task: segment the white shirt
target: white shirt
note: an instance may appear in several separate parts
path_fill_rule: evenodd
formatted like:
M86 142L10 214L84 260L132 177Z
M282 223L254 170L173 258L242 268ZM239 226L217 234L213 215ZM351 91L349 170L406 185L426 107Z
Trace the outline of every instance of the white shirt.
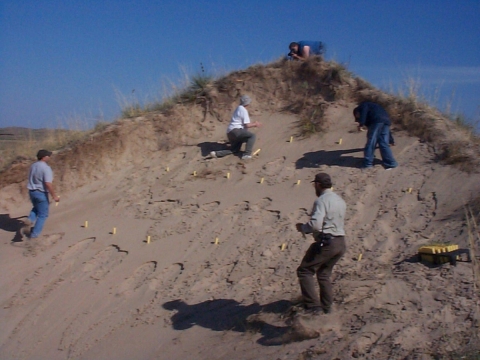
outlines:
M232 116L231 121L227 129L227 134L234 129L242 129L244 128L244 124L246 124L250 123L250 120L249 115L247 110L244 106L240 105L239 105L234 112Z

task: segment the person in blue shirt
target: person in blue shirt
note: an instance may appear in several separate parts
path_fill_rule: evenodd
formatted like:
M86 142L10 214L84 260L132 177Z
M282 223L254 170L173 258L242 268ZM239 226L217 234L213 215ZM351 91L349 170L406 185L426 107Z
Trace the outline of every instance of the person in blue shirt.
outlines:
M296 60L306 60L308 57L316 55L322 55L324 51L324 44L319 41L300 41L298 42L294 42L290 43L289 48L290 52L288 55L291 59Z
M384 108L378 104L371 102L363 102L353 110L354 116L360 130L364 126L368 129L367 134L367 142L364 151L364 159L363 168L373 168L374 154L375 149L378 144L384 167L387 169L391 169L397 167L398 165L388 144L393 143L393 137L391 137L390 128L391 122L388 114Z

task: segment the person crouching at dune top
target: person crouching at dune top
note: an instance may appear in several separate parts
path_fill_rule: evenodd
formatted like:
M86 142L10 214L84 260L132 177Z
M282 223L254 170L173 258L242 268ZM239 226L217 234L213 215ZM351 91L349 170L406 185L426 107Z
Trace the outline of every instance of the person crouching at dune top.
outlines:
M293 42L289 44L289 49L290 51L288 55L292 60L305 60L311 56L317 55L318 56L322 55L324 51L324 44L319 41L300 41L298 42Z
M230 123L227 129L227 137L231 144L231 148L224 150L210 152L210 155L215 158L220 158L232 154L236 154L240 153L240 150L243 143L246 143L245 151L242 156L242 160L251 159L253 147L256 139L256 135L247 130L254 127L261 127L261 123L257 121L251 124L247 108L251 102L251 98L247 95L243 95L240 99L240 103L233 113Z
M373 168L374 156L374 152L377 144L378 144L384 167L388 170L397 167L398 164L394 157L389 145L390 144L394 145L393 137L391 136L390 129L391 122L388 114L382 106L372 102L363 102L353 110L353 114L360 130L364 126L366 126L368 130L367 135L367 142L364 151L364 162L362 168L365 169Z

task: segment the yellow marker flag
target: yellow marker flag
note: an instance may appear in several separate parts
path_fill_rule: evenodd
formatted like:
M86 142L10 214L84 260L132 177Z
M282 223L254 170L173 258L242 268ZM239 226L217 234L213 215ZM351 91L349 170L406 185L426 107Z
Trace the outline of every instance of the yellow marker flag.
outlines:
M150 236L147 236L147 244L150 244L151 238Z
M361 252L358 257L358 260L356 261L361 261L362 257L363 254Z
M219 240L217 236L215 239L215 244L219 244Z
M342 138L340 138L338 142L338 144L342 144Z
M293 141L293 136L291 136L290 139L290 143L294 142Z
M227 172L227 176L226 176L228 180L230 178L230 174L231 173Z
M297 179L297 183L295 184L300 185L300 182L302 181L298 180Z
M88 228L88 221L85 221L84 226L86 228Z
M281 251L284 251L286 249L286 245L284 242L281 246Z
M166 171L169 172L169 167L166 167Z
M264 178L261 178L260 183L261 184L263 184L264 180Z
M112 233L112 234L116 234L116 229L114 226Z
M193 173L193 176L197 176L197 174L195 170Z

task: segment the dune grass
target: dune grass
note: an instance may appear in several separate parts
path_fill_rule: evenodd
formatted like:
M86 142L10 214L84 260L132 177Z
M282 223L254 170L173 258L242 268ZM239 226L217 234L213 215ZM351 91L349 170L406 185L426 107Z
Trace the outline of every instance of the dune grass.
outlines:
M64 148L70 144L78 141L82 141L92 134L103 130L110 123L103 121L97 121L90 130L86 121L81 119L70 119L66 121L67 126L63 126L53 129L41 129L17 128L14 133L5 134L0 137L0 171L2 171L13 163L25 160L34 160L37 152L41 149L46 149L52 151L56 151Z

